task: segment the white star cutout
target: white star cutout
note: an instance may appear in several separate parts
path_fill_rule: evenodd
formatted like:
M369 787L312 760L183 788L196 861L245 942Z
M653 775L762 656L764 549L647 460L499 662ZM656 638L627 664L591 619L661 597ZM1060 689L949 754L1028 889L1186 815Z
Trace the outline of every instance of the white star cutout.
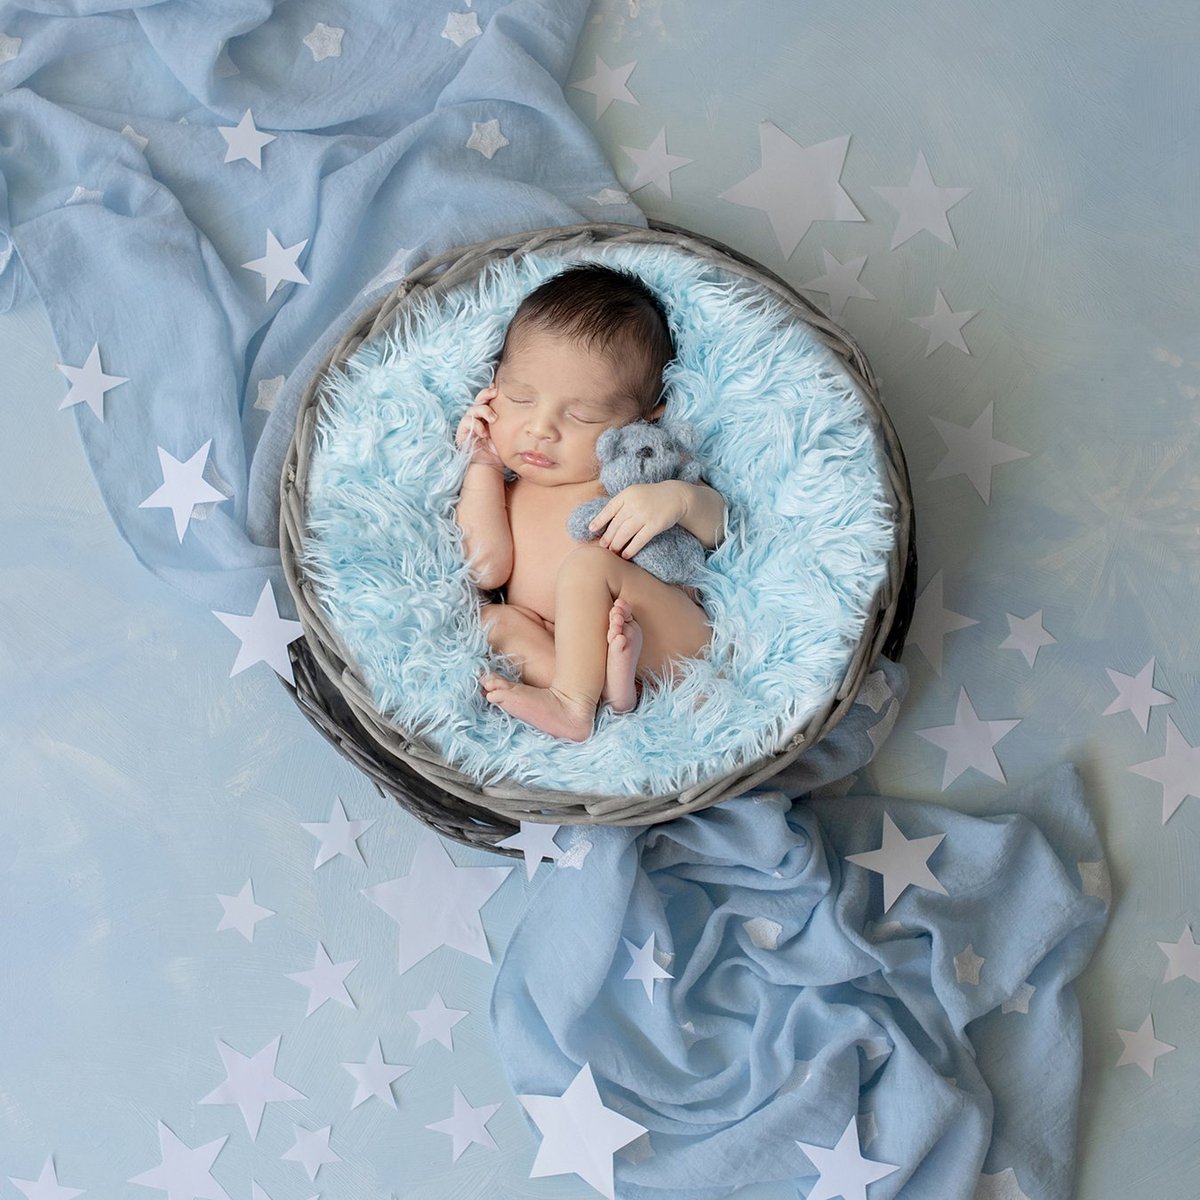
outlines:
M943 573L940 569L917 599L906 645L916 645L938 675L942 675L943 657L943 639L947 633L978 624L977 620L945 609L943 602Z
M420 1030L415 1045L419 1047L427 1042L437 1041L453 1053L452 1027L468 1015L468 1010L450 1010L445 1004L439 992L435 992L426 1008L422 1010L410 1010L406 1014L416 1022Z
M909 840L897 827L888 813L884 812L882 845L879 849L847 856L847 860L883 876L884 900L884 912L888 911L908 886L916 886L945 895L949 894L928 866L928 860L945 837L944 833Z
M452 12L447 14L446 23L440 35L453 42L459 49L468 42L481 35L477 14L473 12L465 13Z
M815 220L862 221L866 219L842 187L840 179L850 139L848 135L803 148L770 121L762 121L759 126L762 167L719 196L733 203L761 210L766 213L784 258L789 258Z
M807 1200L835 1200L839 1196L845 1200L867 1200L866 1189L869 1184L886 1177L900 1168L896 1165L864 1159L861 1154L856 1117L852 1114L838 1142L832 1149L796 1141L818 1172L818 1179L808 1194Z
M826 249L822 248L822 253L825 273L800 285L802 290L820 292L829 296L829 313L835 320L840 316L850 298L878 299L859 283L858 277L868 259L865 255L842 263Z
M1175 698L1152 687L1156 661L1153 656L1136 676L1126 675L1107 667L1106 672L1119 693L1101 715L1110 715L1128 710L1134 717L1143 733L1147 732L1151 707L1172 703Z
M926 480L933 481L961 474L966 475L985 503L990 503L991 472L994 467L1013 460L1029 457L1028 453L992 438L994 402L989 402L978 418L968 428L933 416L929 417L948 448L948 453Z
M555 834L562 826L521 820L519 832L497 843L499 847L519 849L523 854L527 876L527 880L531 880L543 860L556 861L562 857L563 852L554 841Z
M252 942L255 927L258 921L275 914L274 910L270 910L255 903L252 890L252 882L248 879L236 897L218 894L217 898L222 904L224 914L217 928L218 932L228 929L235 929L243 935L248 942Z
M564 869L568 868L582 870L583 864L593 847L593 843L581 834L577 833L571 844L562 854L556 864L557 869Z
M1154 1075L1156 1058L1176 1049L1176 1047L1156 1039L1151 1015L1149 1013L1137 1031L1116 1030L1125 1046L1116 1066L1136 1064L1150 1077Z
M401 974L436 949L445 945L490 963L491 959L480 911L512 871L512 867L456 867L438 836L429 831L420 837L408 876L363 889L362 893L384 910L400 926L399 951L399 970Z
M149 142L148 138L140 134L131 126L127 124L122 128L121 133L124 137L140 150L144 151Z
M168 508L172 510L177 537L182 543L195 506L212 501L223 502L227 497L202 478L207 462L212 439L208 439L186 462L177 459L162 447L157 448L163 482L154 492L139 504L139 508Z
M498 119L493 119L483 123L472 122L472 135L465 144L466 148L476 150L490 160L498 150L510 144L509 140L500 132L500 124Z
M0 65L16 58L23 39L0 33Z
M330 57L340 57L342 52L341 44L345 29L337 27L333 27L317 21L312 31L301 40L308 46L312 54L314 63Z
M194 1149L187 1146L160 1120L158 1126L161 1161L159 1166L127 1181L138 1185L165 1190L168 1194L168 1200L232 1200L211 1175L210 1168L228 1139L227 1135Z
M589 1063L585 1063L561 1097L520 1094L519 1099L543 1135L529 1178L574 1173L610 1200L615 1200L612 1154L649 1131L645 1127L604 1106L595 1083Z
M288 974L287 977L310 989L308 1004L305 1015L309 1016L328 1000L335 999L344 1006L353 1009L355 1005L344 985L345 979L361 960L350 960L337 964L332 963L323 945L319 941L313 967L310 971Z
M280 284L285 281L306 284L310 282L297 265L298 257L308 243L309 238L286 248L281 245L272 231L268 228L265 256L240 265L264 276L265 301L269 301Z
M639 102L626 86L627 81L636 64L636 60L616 68L611 67L596 53L595 58L596 68L594 74L569 86L594 94L596 105L595 119L599 120L612 103L619 100L637 106Z
M972 1200L1031 1200L1020 1188L1013 1168L1009 1167L996 1174L980 1174Z
M456 1161L473 1141L489 1149L499 1149L486 1127L486 1123L502 1105L498 1103L475 1108L470 1105L456 1085L453 1090L454 1111L452 1116L442 1121L426 1125L427 1129L448 1134L452 1137L452 1161Z
M1083 895L1101 899L1106 910L1110 907L1112 897L1110 877L1106 860L1102 860L1095 862L1078 862L1077 866L1081 879L1081 891Z
M941 787L943 791L956 779L968 769L974 769L994 780L1005 782L1005 776L993 749L998 742L1020 723L1020 719L998 720L980 720L965 689L960 687L956 708L955 722L951 725L916 731L918 736L945 750L947 755Z
M1162 822L1164 826L1187 796L1200 797L1200 747L1191 747L1172 720L1168 717L1165 752L1161 757L1131 766L1130 771L1157 782L1162 786Z
M625 980L636 980L642 982L648 1001L654 1002L653 986L655 980L674 978L660 966L654 957L655 935L653 931L640 949L627 938L621 938L631 956L632 964L624 976Z
M659 131L649 147L644 150L625 146L618 147L634 162L636 170L634 178L625 184L627 191L633 192L651 183L668 199L672 199L670 175L675 170L694 161L689 158L669 154L667 150L665 128Z
M297 1099L307 1099L305 1095L278 1079L275 1073L277 1056L281 1038L281 1034L252 1057L246 1056L218 1040L218 1048L227 1077L225 1082L198 1102L202 1104L234 1104L239 1107L251 1138L257 1139L265 1106L267 1102Z
M126 382L129 378L106 374L102 369L98 342L92 348L84 365L79 367L56 363L56 367L67 377L71 385L60 406L58 411L85 401L97 418L103 421L103 401L105 393Z
M253 407L258 410L269 412L273 410L279 393L285 382L286 376L280 375L270 379L260 380L257 386L257 393Z
M411 1067L401 1064L385 1064L380 1042L377 1036L374 1046L364 1063L342 1063L343 1068L356 1080L356 1093L351 1105L352 1110L371 1097L375 1097L386 1103L395 1110L397 1105L390 1085L409 1071Z
M1056 644L1056 639L1043 628L1043 610L1039 610L1027 618L1018 618L1014 614L1006 613L1010 631L1010 636L1000 644L999 648L1015 649L1021 653L1031 668L1035 665L1038 650L1045 645Z
M314 870L338 855L344 855L362 865L366 865L357 844L357 839L377 822L373 819L348 821L342 800L337 796L328 822L319 823L301 823L302 828L320 840L320 845L314 865Z
M956 243L946 215L948 209L972 192L970 188L945 188L935 185L923 152L919 152L909 183L904 187L874 187L875 191L890 205L898 211L899 217L889 249L894 249L922 230L927 230L944 243L956 248Z
M1024 1014L1028 1014L1030 1001L1036 989L1026 981L1019 986L1010 998L1001 1005L1002 1013L1018 1012Z
M972 943L968 945L953 958L957 982L979 986L979 970L986 960L974 952Z
M297 1161L302 1163L311 1182L315 1179L321 1165L343 1161L329 1147L331 1125L316 1131L310 1131L294 1125L296 1141L292 1148L279 1157L283 1160Z
M251 110L247 109L238 124L232 127L218 126L219 131L227 144L227 150L223 162L228 163L243 159L261 171L261 151L264 146L276 139L276 135L265 134L256 128Z
M48 1156L39 1178L35 1180L25 1180L9 1177L12 1184L25 1194L28 1200L70 1200L84 1194L84 1191L63 1186L58 1183L56 1170L53 1164L52 1156ZM0 36L0 51L4 40Z
M1167 957L1168 963L1163 982L1168 982L1181 976L1185 976L1196 982L1200 982L1200 950L1195 943L1191 927L1186 925L1177 943L1156 942Z
M935 311L928 316L909 318L910 321L919 325L930 335L924 355L926 357L943 344L948 344L970 355L969 349L962 335L962 327L977 314L979 310L961 310L956 312L951 310L940 288L936 288Z
M629 195L622 190L610 188L604 188L597 194L589 195L588 199L600 206L611 206L627 204L631 202Z
M765 917L759 916L742 922L742 926L753 945L760 949L777 950L779 943L779 939L783 931L782 925L775 921Z
M294 677L286 646L304 634L301 622L280 618L271 584L268 579L259 596L254 613L250 616L217 612L213 613L242 643L230 674L231 678L247 668L264 661L282 677L294 685Z

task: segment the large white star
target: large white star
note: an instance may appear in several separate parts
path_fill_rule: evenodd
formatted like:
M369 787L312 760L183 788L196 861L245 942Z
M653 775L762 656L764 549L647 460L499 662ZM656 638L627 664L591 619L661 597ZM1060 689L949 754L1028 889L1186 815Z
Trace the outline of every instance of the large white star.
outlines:
M1135 676L1127 675L1109 668L1105 670L1119 693L1101 715L1110 715L1125 711L1130 711L1143 733L1148 732L1148 723L1151 707L1172 703L1175 698L1152 687L1156 661L1153 656Z
M1150 1077L1153 1078L1156 1059L1177 1047L1158 1040L1155 1036L1151 1014L1149 1013L1137 1031L1115 1030L1123 1042L1124 1048L1116 1066L1136 1064Z
M829 315L835 319L840 317L849 298L878 299L859 282L858 278L867 260L865 255L841 263L828 249L822 248L822 252L825 274L800 284L801 290L821 292L829 296Z
M694 161L688 158L667 153L665 128L660 130L649 147L644 150L623 145L619 147L635 163L636 171L633 179L625 183L626 191L633 192L651 183L658 188L667 199L672 199L670 175L675 170Z
M195 505L213 501L222 502L228 498L203 478L211 442L209 438L186 462L177 459L162 447L157 448L163 482L154 492L139 504L139 508L168 508L172 510L177 537L182 543Z
M956 243L946 215L947 210L971 192L971 188L942 188L934 183L923 152L920 150L908 185L903 187L877 187L873 189L898 211L899 217L889 249L894 249L922 230L927 230L946 244L956 248Z
M307 1099L305 1095L277 1078L275 1073L277 1056L281 1038L281 1034L252 1057L246 1056L218 1040L218 1048L227 1077L224 1082L198 1102L202 1104L234 1104L239 1107L251 1138L257 1139L265 1106L268 1102L295 1099Z
M1164 826L1187 796L1200 797L1200 747L1192 747L1172 720L1168 717L1165 753L1160 757L1131 766L1129 770L1159 783L1162 787L1162 822Z
M58 411L85 401L97 417L103 422L103 401L105 393L126 382L129 378L106 374L102 369L98 343L95 342L82 368L59 363L54 364L68 379L71 385Z
M529 1178L575 1173L610 1200L615 1200L612 1155L648 1131L638 1123L604 1106L595 1083L589 1063L585 1063L561 1096L522 1095L518 1097L543 1136Z
M52 1155L48 1156L38 1180L25 1180L9 1177L12 1184L25 1194L28 1200L70 1200L84 1194L83 1190L70 1188L59 1185Z
M328 1000L336 1000L345 1007L355 1008L354 1002L345 987L344 982L349 973L357 966L360 960L349 960L335 965L330 959L322 943L318 942L313 968L308 971L291 973L286 976L309 989L309 998L305 1016L309 1016Z
M342 56L341 44L345 29L338 27L333 27L318 21L310 32L302 40L310 49L315 63L326 58Z
M1158 947L1167 955L1168 963L1162 982L1168 982L1182 975L1200 983L1200 950L1195 942L1190 925L1185 927L1177 943L1157 942Z
M502 1105L498 1103L476 1107L471 1106L456 1085L453 1090L454 1115L441 1121L426 1125L427 1129L448 1134L452 1137L452 1161L456 1161L473 1141L487 1148L499 1149L486 1127L487 1122Z
M338 855L343 855L366 866L356 840L375 823L374 819L348 821L341 797L336 797L328 822L301 823L301 827L321 841L314 865L314 870Z
M1038 610L1029 617L1019 618L1010 613L1005 613L1011 634L998 647L1018 650L1026 660L1030 667L1034 667L1039 649L1044 645L1056 644L1056 639L1045 630L1042 619L1043 610Z
M866 1189L869 1184L886 1177L899 1169L897 1165L865 1159L861 1154L856 1116L852 1115L836 1146L828 1148L797 1141L797 1145L803 1150L819 1173L819 1178L808 1193L807 1200L836 1200L839 1196L846 1200L867 1200Z
M978 624L978 620L950 611L943 606L943 571L939 569L916 601L906 644L916 646L922 653L939 676L942 672L943 660L943 638L948 633Z
M466 148L475 150L490 160L498 150L510 144L509 140L503 134L500 129L499 119L492 119L485 122L472 122L472 134L465 144Z
M559 825L521 820L519 832L497 843L498 847L512 848L521 850L524 857L527 880L531 880L543 860L557 861L564 853L554 840L556 832L561 828Z
M294 683L294 677L286 646L304 634L301 622L280 618L271 584L268 579L260 593L254 613L249 616L214 611L214 615L241 640L241 645L230 674L231 678L256 663L265 662L290 683Z
M297 265L298 257L308 243L309 238L286 248L282 246L272 231L267 229L266 254L260 258L241 264L243 268L263 274L265 287L265 300L269 301L280 283L284 281L306 284L310 282Z
M599 119L613 102L620 101L638 105L638 101L626 86L629 76L636 65L636 60L617 68L610 67L597 53L595 57L596 69L592 75L568 86L594 94L596 105L595 120Z
M961 474L966 475L985 503L989 503L992 467L1017 459L1029 457L1028 453L994 439L992 435L994 402L989 402L981 414L968 428L936 417L930 417L948 449L947 454L926 480L933 481Z
M243 935L248 942L252 942L255 925L261 920L276 913L254 902L252 887L252 881L248 879L237 897L219 894L217 898L222 904L224 914L217 928L218 932L227 929L235 929Z
M160 1165L126 1182L166 1191L170 1200L232 1200L211 1175L210 1168L228 1139L227 1135L194 1149L187 1146L164 1124L159 1120L158 1127L161 1160Z
M435 992L426 1008L422 1010L410 1010L406 1014L417 1023L420 1030L415 1044L417 1048L430 1041L437 1041L453 1053L453 1042L452 1027L468 1015L468 1010L450 1010L445 1004L439 992Z
M968 769L972 768L993 779L1005 783L1005 776L993 749L998 742L1020 723L1020 719L1000 720L980 720L965 689L960 687L954 724L946 726L917 730L917 735L947 752L942 785L942 791Z
M916 886L945 895L949 894L929 867L928 860L944 839L945 834L909 839L900 831L888 813L884 812L882 843L879 849L846 856L847 860L883 876L884 912L888 911L908 886Z
M227 143L227 150L223 162L228 163L243 159L261 171L261 151L264 146L276 139L276 135L265 134L256 128L251 110L248 108L237 125L232 127L217 126L218 130Z
M655 935L653 931L640 949L626 937L622 939L632 959L632 964L624 976L624 980L636 980L642 983L648 1000L652 1003L654 999L653 988L655 980L673 978L670 973L664 970L654 958L654 949Z
M397 1106L390 1085L412 1069L405 1064L388 1064L384 1063L380 1039L376 1037L374 1046L364 1063L342 1063L343 1068L356 1080L356 1091L351 1106L352 1110L371 1097L377 1097L396 1110Z
M813 222L819 220L862 221L866 219L842 187L840 178L850 139L848 135L803 148L770 121L762 121L759 126L762 167L719 196L733 203L765 211L784 257L789 258Z
M327 1163L342 1162L341 1158L329 1148L331 1126L326 1126L314 1132L295 1125L293 1127L296 1139L292 1148L280 1156L283 1160L299 1161L303 1165L311 1181L315 1180L321 1166Z
M401 974L440 946L448 946L490 963L491 959L480 911L512 871L512 867L456 867L437 835L427 832L420 837L408 876L363 889L362 893L384 910L399 925L399 970Z
M943 344L949 344L969 355L970 351L962 335L962 327L977 314L979 310L968 310L952 311L949 306L940 288L936 288L935 311L928 316L909 318L911 322L920 325L929 335L924 357L928 357L935 350Z

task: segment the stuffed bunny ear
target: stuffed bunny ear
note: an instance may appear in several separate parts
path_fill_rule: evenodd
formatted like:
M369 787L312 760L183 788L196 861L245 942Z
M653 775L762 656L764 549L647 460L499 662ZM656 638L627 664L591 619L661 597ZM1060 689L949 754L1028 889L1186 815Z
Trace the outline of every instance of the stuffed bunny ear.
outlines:
M601 434L596 444L596 456L603 461L615 456L619 446L621 431L620 427L610 427Z

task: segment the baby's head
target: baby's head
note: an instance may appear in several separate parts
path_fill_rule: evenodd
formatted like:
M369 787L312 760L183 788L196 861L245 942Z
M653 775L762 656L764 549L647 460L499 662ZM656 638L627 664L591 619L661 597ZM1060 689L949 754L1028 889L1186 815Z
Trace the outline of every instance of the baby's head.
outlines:
M651 290L633 273L593 263L576 265L550 278L524 298L508 327L495 372L496 397L491 404L498 417L491 425L491 439L504 463L521 477L547 487L598 479L595 445L603 431L639 420L657 421L666 410L661 401L664 369L675 350L663 307Z

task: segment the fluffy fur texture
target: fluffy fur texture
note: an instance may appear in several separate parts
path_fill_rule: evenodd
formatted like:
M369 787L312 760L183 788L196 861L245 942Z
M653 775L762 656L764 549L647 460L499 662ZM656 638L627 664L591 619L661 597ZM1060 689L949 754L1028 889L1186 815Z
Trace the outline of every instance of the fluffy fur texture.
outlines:
M362 345L325 383L310 463L306 571L345 646L371 689L377 710L412 740L422 740L480 785L504 781L565 791L628 794L679 790L778 751L837 687L864 628L872 597L884 578L895 525L883 484L883 463L864 404L836 358L771 295L669 246L594 247L503 260L441 299L407 307L397 328ZM728 536L707 559L701 589L714 634L706 657L688 661L678 683L646 688L635 711L619 715L602 705L592 738L579 744L556 740L485 703L477 681L488 665L516 676L511 664L491 657L479 616L480 597L469 578L454 512L468 457L454 446L454 430L476 392L488 383L507 323L523 295L569 262L604 261L637 271L662 298L679 352L666 374L667 419L691 423L704 479L727 499Z

